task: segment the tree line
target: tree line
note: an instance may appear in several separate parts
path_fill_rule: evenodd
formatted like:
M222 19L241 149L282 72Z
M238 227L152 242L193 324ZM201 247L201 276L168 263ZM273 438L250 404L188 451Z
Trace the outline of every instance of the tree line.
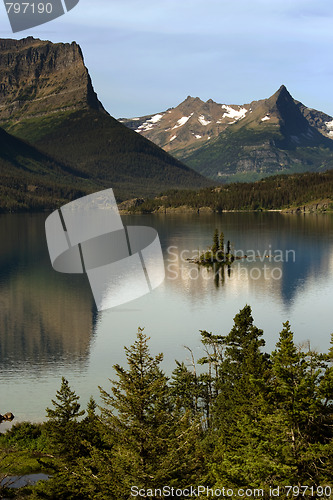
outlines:
M259 210L280 209L301 206L310 203L316 203L322 200L329 200L332 209L333 203L333 169L322 173L309 173L271 176L256 182L243 182L226 184L217 187L205 188L198 190L174 190L162 193L160 197L145 200L141 205L132 208L133 212L149 213L164 208L187 206L196 209L207 206L217 213L228 210Z
M274 350L271 354L264 352L263 331L255 326L250 305L246 305L234 318L233 328L226 336L201 330L202 357L196 361L191 350L190 363L177 361L169 379L161 368L162 354L152 355L149 349L149 339L140 327L134 344L125 348L127 366L114 365L116 380L110 380L107 388L100 387L101 403L98 407L92 397L85 412L81 408L78 397L64 378L47 412L47 421L43 424L19 423L0 438L1 450L10 445L16 449L29 448L38 455L39 466L50 473L49 480L21 490L19 498L46 499L130 499L140 490L143 497L162 498L163 486L179 490L203 484L214 490L233 489L235 499L243 496L237 493L252 488L262 492L261 498L271 498L269 488L280 488L279 498L288 498L288 487L294 486L292 498L320 498L331 491L333 463L333 333L329 353L319 353L306 346L296 346L289 322L284 323Z

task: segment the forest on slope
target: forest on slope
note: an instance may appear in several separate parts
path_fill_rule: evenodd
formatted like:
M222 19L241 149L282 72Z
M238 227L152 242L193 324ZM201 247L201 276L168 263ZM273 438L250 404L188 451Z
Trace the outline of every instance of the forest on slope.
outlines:
M173 190L165 192L159 197L147 199L131 208L132 212L147 213L166 210L169 208L188 207L198 210L206 206L215 212L234 210L270 210L303 207L308 204L314 205L313 209L320 208L324 200L326 209L333 209L333 169L322 173L308 173L272 176L253 183L233 183L220 186L195 190Z

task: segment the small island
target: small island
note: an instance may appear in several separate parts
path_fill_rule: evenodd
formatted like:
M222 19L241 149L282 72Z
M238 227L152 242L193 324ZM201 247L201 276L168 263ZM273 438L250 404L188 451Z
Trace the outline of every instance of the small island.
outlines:
M231 265L235 259L235 255L232 253L230 240L227 241L226 248L224 242L224 234L222 231L219 236L218 228L217 230L216 228L213 237L213 243L211 248L199 255L198 259L192 261L200 265L210 266L215 264L222 265Z

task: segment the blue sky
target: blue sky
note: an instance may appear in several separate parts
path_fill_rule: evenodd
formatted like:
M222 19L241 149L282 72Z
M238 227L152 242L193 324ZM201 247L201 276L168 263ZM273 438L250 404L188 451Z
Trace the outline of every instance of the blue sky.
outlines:
M13 34L3 4L0 19L0 30L2 38L20 38L32 36L57 42L77 41L81 46L96 92L108 112L116 117L131 117L154 113L177 105L189 95L197 96L204 100L211 98L217 102L241 104L270 96L284 83L293 96L308 106L333 114L333 67L332 63L333 45L333 0L310 1L306 0L119 0L80 0L79 4L66 15L39 27Z

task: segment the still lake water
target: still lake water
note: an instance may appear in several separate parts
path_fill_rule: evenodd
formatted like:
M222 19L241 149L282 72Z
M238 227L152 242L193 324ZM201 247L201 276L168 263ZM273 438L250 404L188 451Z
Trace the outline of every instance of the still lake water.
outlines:
M47 214L0 215L0 413L11 411L16 417L14 422L25 420L40 421L45 418L45 412L60 385L62 375L67 378L85 406L91 394L99 402L98 385L109 390L108 379L114 376L112 365L125 363L124 347L133 344L138 327L145 327L145 333L151 337L150 343L152 354L164 353L163 369L170 375L176 359L186 361L188 354L184 346L190 346L198 359L201 355L199 331L205 329L217 334L226 334L231 330L234 315L246 304L251 305L256 325L264 330L267 352L273 349L284 321L289 320L297 343L310 341L311 347L327 352L333 330L333 214L317 214L297 215L274 213L230 213L219 215L180 215L122 216L124 224L152 226L158 230L165 257L166 278L163 284L148 295L122 306L97 313L86 276L80 275L66 275L55 272L51 266L46 245L44 225ZM229 272L215 274L188 262L186 258L210 246L215 227L224 231L225 241L230 240L237 251L247 254L249 258L234 262ZM2 431L11 424L1 424Z

